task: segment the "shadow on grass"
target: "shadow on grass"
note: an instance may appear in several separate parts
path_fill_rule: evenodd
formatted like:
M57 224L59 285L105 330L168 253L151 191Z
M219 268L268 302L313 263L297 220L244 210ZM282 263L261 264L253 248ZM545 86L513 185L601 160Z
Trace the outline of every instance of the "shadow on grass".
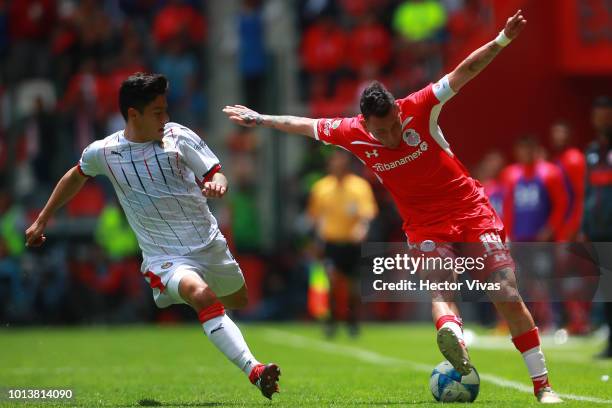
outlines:
M141 399L135 404L130 407L213 407L222 406L245 405L241 403L221 402L213 402L193 401L189 402L173 401L159 401L152 399Z

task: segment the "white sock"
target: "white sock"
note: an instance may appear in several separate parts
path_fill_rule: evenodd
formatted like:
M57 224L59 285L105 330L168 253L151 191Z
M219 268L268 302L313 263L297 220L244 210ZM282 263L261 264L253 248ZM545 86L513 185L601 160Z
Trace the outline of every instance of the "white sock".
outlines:
M251 372L252 368L260 363L254 357L250 351L239 329L231 319L225 314L214 318L207 321L202 324L205 333L211 341L224 355L244 372L248 376Z
M464 342L463 330L462 329L460 325L453 321L446 321L441 327L441 328L448 327L457 337L460 341Z
M545 358L540 346L528 350L522 353L523 358L528 369L529 374L531 378L540 377L547 374L547 370L545 362Z

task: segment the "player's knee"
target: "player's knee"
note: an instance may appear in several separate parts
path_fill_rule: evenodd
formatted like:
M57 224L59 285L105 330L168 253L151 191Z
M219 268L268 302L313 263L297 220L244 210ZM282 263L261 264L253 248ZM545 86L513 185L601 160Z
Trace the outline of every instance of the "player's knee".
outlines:
M216 301L216 297L210 288L206 286L207 287L200 287L194 288L191 292L191 301L189 302L196 310L200 310L210 306Z

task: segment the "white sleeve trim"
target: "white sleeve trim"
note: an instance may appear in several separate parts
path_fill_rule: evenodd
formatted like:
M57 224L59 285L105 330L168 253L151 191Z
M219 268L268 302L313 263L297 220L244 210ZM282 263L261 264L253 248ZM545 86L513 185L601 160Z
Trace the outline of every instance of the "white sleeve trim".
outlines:
M314 131L314 136L316 140L321 140L319 139L318 130L318 125L319 119L315 119L313 123L314 123L313 127Z
M457 93L452 90L449 82L448 75L443 76L438 82L433 85L433 90L434 94L439 101L443 103L447 102L450 99Z

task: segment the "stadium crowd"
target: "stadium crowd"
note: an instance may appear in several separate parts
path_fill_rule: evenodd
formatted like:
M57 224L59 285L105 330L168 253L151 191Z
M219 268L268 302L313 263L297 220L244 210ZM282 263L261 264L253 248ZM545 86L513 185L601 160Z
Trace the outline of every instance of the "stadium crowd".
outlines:
M49 228L50 240L43 249L26 251L22 234L63 172L77 161L82 150L91 142L124 127L116 100L120 81L135 71L157 71L167 76L171 84L168 96L170 120L183 123L205 135L207 123L207 19L204 2L193 0L125 0L100 2L93 0L28 0L0 2L0 175L0 321L14 323L118 322L181 319L180 310L156 311L145 282L138 273L139 253L135 238L104 180L91 180ZM301 100L312 117L353 116L362 86L374 78L384 81L394 95L405 95L442 76L446 55L461 44L478 25L490 24L492 10L486 0L321 0L299 0L296 15L301 40L296 49ZM584 206L587 168L582 146L572 145L571 124L560 121L552 124L550 134L518 137L512 158L497 151L483 153L483 161L472 169L506 223L512 241L561 242L580 238ZM309 278L320 264L321 252L309 223L296 223L291 241L282 248L266 249L262 242L262 227L258 216L256 166L259 159L258 137L250 129L236 129L225 137L232 177L229 198L221 205L227 213L223 227L246 273L252 302L240 316L245 319L307 318ZM266 55L262 11L265 2L244 0L238 12L239 70L245 103L256 109L265 102L263 82L271 62ZM543 329L565 326L574 334L586 334L592 329L591 306L589 302L567 302L559 307L543 302L533 305L538 322ZM354 165L354 172L370 182L379 210L369 226L368 241L403 241L399 218L388 194L371 174ZM330 148L310 143L304 153L300 170L289 183L297 186L296 199L307 221L307 204L313 184L324 175ZM414 312L412 305L375 304L361 315L378 319L410 318ZM336 303L340 316L347 315L347 301ZM496 319L480 305L485 324ZM609 101L601 100L595 108L609 109Z

